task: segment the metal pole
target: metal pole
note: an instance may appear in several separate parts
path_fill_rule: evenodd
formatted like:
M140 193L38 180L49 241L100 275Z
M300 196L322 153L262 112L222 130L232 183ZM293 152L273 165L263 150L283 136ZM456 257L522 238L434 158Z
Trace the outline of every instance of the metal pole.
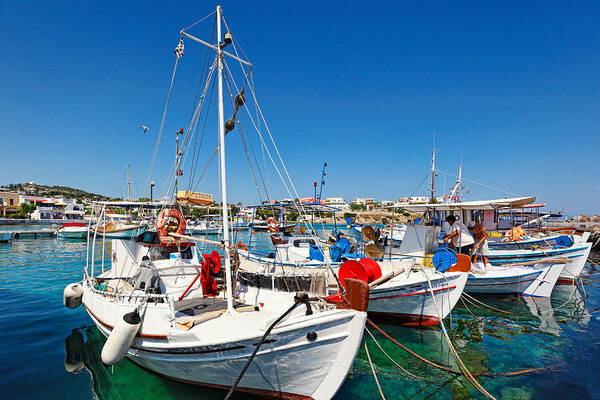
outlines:
M221 186L222 207L223 229L224 252L227 307L227 313L231 314L235 312L233 307L231 274L229 225L227 199L226 171L225 152L225 146L224 131L225 133L224 120L223 91L223 51L221 47L221 15L222 11L220 6L217 6L216 14L217 24L217 60L218 82L218 114L219 142Z
M255 215L258 209L254 208L252 214L252 220L250 228L250 233L248 249L248 255L250 255L250 251L252 242L252 238L254 230L254 225Z

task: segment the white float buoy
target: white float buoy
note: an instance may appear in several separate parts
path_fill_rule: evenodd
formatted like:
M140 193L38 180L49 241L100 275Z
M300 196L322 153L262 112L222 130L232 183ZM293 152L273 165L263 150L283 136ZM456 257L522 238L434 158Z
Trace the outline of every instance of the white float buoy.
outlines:
M79 307L82 304L83 288L79 283L73 283L66 286L63 293L63 302L66 307L72 309Z
M101 358L104 364L108 365L112 365L118 362L126 355L128 350L131 346L141 324L141 320L140 316L136 310L124 315L117 323L110 334L101 352Z

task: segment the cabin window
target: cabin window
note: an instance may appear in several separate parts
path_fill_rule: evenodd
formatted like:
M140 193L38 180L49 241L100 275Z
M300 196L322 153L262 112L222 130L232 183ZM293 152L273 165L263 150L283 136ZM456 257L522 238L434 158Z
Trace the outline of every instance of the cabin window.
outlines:
M299 240L294 240L293 244L295 248L296 247L300 247L301 244L304 244L315 245L315 241L312 239L297 239ZM308 247L307 245L306 247Z
M14 199L9 199L9 205L13 206L14 204Z

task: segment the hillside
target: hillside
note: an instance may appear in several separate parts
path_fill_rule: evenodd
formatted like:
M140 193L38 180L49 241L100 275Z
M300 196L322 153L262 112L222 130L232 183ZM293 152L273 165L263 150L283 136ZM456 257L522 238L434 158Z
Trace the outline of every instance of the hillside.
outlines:
M102 195L88 192L78 189L65 186L49 186L32 183L20 183L16 184L10 184L3 187L8 190L19 192L35 196L40 196L49 197L58 196L72 199L76 199L80 201L85 200L99 201L110 200L109 197Z

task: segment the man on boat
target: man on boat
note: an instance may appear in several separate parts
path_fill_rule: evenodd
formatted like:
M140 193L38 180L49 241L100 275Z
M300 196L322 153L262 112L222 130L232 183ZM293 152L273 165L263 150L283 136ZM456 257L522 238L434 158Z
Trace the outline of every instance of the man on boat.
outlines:
M471 222L469 225L469 229L473 235L474 241L475 242L473 252L471 259L472 264L477 264L477 253L481 254L484 264L484 269L488 267L489 264L488 259L489 250L487 240L487 233L484 226L482 225L480 221L475 222Z
M470 252L473 247L474 243L474 239L466 230L462 229L461 223L457 219L455 215L449 215L446 220L451 226L451 233L443 238L443 243L450 242L451 240L450 246L455 249L460 253L470 255Z

